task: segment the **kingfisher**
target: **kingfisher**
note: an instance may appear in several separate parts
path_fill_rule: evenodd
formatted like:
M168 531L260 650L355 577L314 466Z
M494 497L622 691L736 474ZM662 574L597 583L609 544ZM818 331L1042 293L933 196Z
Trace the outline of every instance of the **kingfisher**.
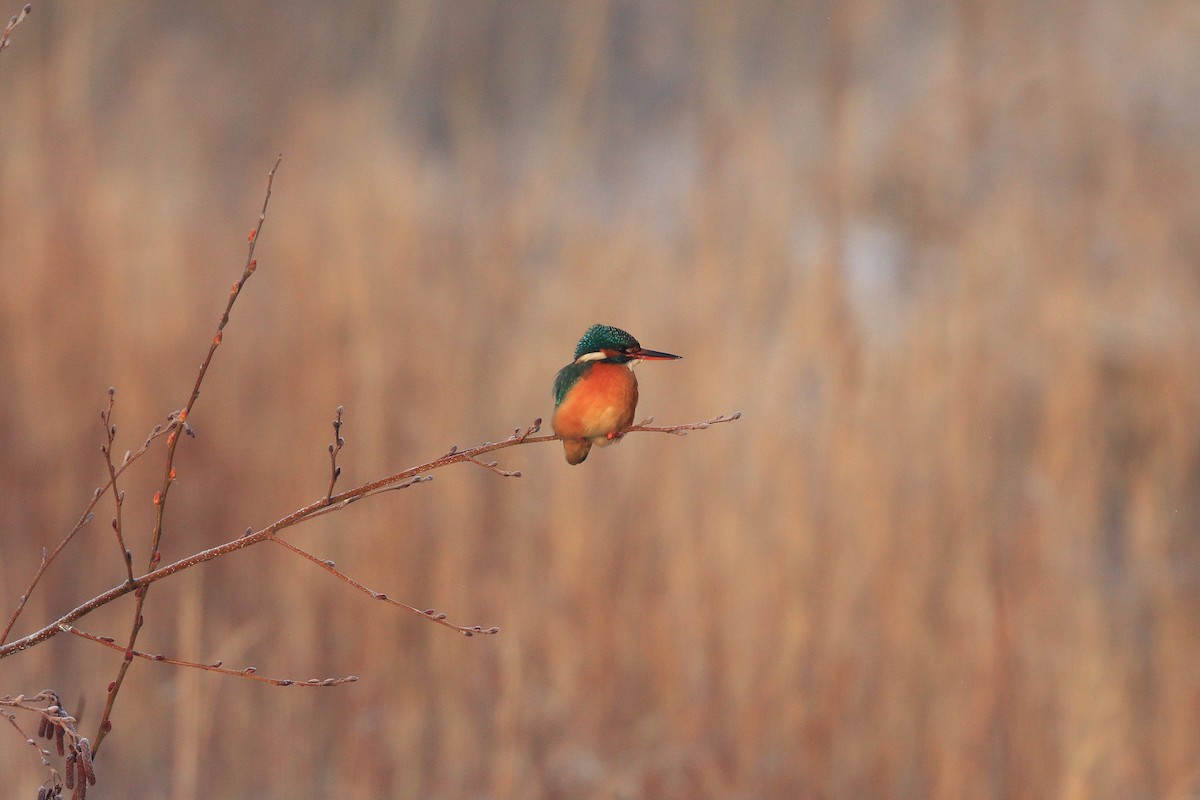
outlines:
M643 348L635 338L626 331L608 325L594 324L584 333L576 348L573 361L558 372L554 383L555 409L552 421L553 431L562 438L567 462L573 466L584 461L593 445L602 446L619 440L623 431L632 425L638 398L638 383L632 369L642 360L676 360L682 356Z

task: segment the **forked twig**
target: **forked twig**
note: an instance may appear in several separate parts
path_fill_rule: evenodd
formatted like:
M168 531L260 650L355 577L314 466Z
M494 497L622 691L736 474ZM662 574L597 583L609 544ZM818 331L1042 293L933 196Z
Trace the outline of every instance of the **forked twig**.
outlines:
M96 489L76 524L51 552L43 549L42 558L26 590L20 597L17 605L0 635L0 645L7 641L8 636L47 569L73 539L94 517L94 510L105 491L113 485L113 477L109 482ZM157 425L150 433L136 452L127 453L121 465L115 469L115 478L119 476L147 452L154 440L166 434L170 428Z
M197 376L188 403L177 413L175 429L168 432L164 473L161 489L154 495L155 519L148 570L153 570L161 561L160 545L163 533L165 507L169 490L177 478L173 464L180 431L188 431L188 418L199 396L201 387L215 353L222 341L224 330L229 321L231 310L246 282L256 270L257 264L254 254L258 236L265 221L275 175L282 159L279 154L267 177L267 186L257 226L249 231L247 257L241 278L233 284L223 313ZM95 739L94 750L98 751L111 727L111 712L132 660L122 660L118 673L107 696ZM150 588L148 583L137 587L130 631L126 649L132 652L144 621L143 612L146 596Z

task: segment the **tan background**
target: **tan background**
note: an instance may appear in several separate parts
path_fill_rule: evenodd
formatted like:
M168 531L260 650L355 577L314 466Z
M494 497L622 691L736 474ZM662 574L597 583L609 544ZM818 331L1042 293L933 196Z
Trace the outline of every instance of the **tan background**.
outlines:
M642 411L667 424L741 410L744 420L681 439L639 435L570 469L555 445L505 450L501 464L526 473L518 482L459 465L427 485L362 504L294 532L292 538L381 591L503 632L471 640L366 600L279 548L258 547L160 584L146 610L145 648L299 679L358 673L359 684L320 691L290 689L136 663L99 762L98 797L697 798L1193 798L1200 795L1200 202L1200 14L1195 1L550 3L473 1L402 3L39 3L0 58L0 594L9 609L47 546L69 529L103 474L97 412L114 384L122 451L183 403L240 263L273 157L285 153L253 280L241 298L180 452L164 554L169 560L267 523L324 492L332 409L345 403L347 487L549 416L551 381L588 323L610 322L685 360L642 367ZM0 693L58 688L93 727L120 656L64 637L0 665ZM19 629L28 630L122 578L107 505L33 601ZM127 483L127 533L143 565L160 446ZM14 732L0 733L2 791L31 797L45 772ZM128 602L86 620L94 633L124 635Z

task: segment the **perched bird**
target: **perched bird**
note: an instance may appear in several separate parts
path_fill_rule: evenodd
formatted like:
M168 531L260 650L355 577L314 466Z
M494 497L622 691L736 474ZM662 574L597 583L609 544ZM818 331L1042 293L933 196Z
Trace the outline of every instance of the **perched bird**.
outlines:
M614 327L597 324L589 328L578 343L573 361L558 372L554 385L555 407L552 423L555 433L562 437L567 463L574 465L584 461L593 445L607 445L619 439L622 431L632 425L638 398L638 383L632 369L641 360L672 360L682 358L676 355L642 348L637 340L625 331Z

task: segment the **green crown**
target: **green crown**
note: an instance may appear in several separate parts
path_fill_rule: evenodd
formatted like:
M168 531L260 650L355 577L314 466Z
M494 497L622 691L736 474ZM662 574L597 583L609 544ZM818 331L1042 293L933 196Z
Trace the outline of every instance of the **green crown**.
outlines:
M615 327L598 324L593 324L580 339L573 358L577 359L586 354L600 352L604 350L613 350L620 351L640 347L639 343L632 335L625 331Z

